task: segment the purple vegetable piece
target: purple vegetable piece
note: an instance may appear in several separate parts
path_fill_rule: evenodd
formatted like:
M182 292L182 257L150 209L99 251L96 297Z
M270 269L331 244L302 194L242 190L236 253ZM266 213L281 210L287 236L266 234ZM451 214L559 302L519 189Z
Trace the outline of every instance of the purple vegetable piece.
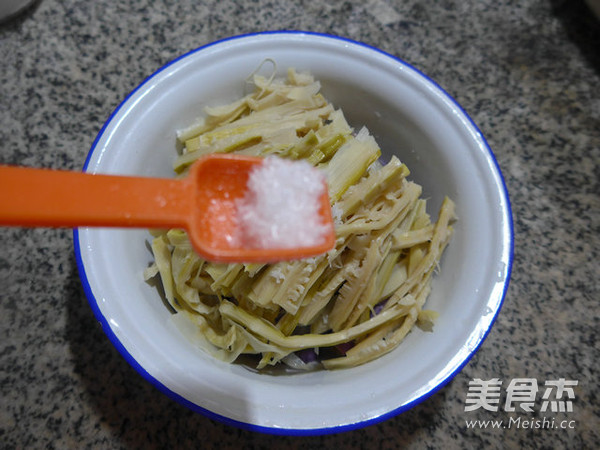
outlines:
M386 300L384 300L375 305L373 309L374 310L374 314L371 316L379 314L382 310L387 302L387 298Z
M313 362L317 361L317 355L313 348L307 348L309 349L305 349L297 351L296 354L303 362L307 364Z
M355 345L354 342L345 342L347 343L343 343L336 346L336 349L340 352L345 355L347 351L351 349Z

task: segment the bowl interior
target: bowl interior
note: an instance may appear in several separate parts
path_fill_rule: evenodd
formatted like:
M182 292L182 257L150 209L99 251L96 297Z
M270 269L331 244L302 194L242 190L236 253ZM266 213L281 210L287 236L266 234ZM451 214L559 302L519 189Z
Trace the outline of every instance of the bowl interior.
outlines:
M98 137L85 165L88 172L171 177L175 150L175 131L193 122L201 114L204 106L222 104L240 97L247 91L245 80L266 57L274 60L282 76L288 67L310 71L322 84L322 93L344 112L350 124L358 128L366 124L382 148L384 161L394 153L411 169L411 178L422 185L434 218L445 194L455 201L459 218L453 238L443 258L426 307L441 313L432 333L414 329L399 348L376 361L352 369L281 376L258 374L238 365L230 365L216 361L188 341L169 321L169 314L155 288L142 281L142 271L152 260L147 244L150 235L144 230L81 228L77 233L76 242L82 277L91 305L111 340L138 371L160 389L195 410L232 423L269 432L302 433L328 432L365 425L401 411L435 391L463 366L484 338L500 307L509 276L512 245L510 208L501 176L485 140L460 107L433 82L403 62L371 48L342 39L304 33L265 33L223 41L187 54L158 71L133 92L113 114Z

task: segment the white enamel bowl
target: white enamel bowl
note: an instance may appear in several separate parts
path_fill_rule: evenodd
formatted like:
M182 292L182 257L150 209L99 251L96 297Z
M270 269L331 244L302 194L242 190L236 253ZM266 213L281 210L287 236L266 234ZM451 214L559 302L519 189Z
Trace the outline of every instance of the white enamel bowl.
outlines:
M175 151L175 130L190 124L206 105L216 105L239 98L245 91L245 79L267 58L274 59L283 75L288 67L310 71L322 84L322 93L343 112L354 127L367 126L381 145L385 161L394 153L412 170L411 178L422 185L434 218L445 194L455 201L459 218L453 238L443 258L427 307L441 313L433 332L412 331L401 346L381 359L353 369L282 376L255 373L240 366L218 362L192 345L168 321L169 314L155 289L142 280L142 271L151 261L146 230L132 230L83 228L75 231L76 252L82 281L94 313L114 345L139 373L170 397L210 417L245 428L280 434L321 434L357 428L389 418L428 398L450 380L477 350L498 314L508 283L512 257L513 235L509 200L497 163L483 136L461 107L429 78L401 60L366 45L330 36L298 32L275 32L242 36L207 45L180 57L151 75L115 110L99 134L89 154L85 168L88 172L171 177Z

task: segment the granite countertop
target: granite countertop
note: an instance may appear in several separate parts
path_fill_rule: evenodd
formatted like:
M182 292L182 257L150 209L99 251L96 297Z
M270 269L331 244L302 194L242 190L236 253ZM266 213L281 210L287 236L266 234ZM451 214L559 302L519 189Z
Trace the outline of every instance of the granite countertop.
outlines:
M430 398L401 415L363 429L332 435L308 437L275 437L234 428L198 415L158 392L124 360L102 332L84 296L77 271L71 230L0 228L0 440L2 448L267 448L273 446L292 448L600 448L599 370L600 226L600 24L581 0L524 0L520 2L430 0L288 1L96 0L43 0L0 26L0 163L79 170L101 125L118 104L146 76L182 53L219 39L243 33L281 29L307 30L344 36L376 46L407 61L433 78L465 108L485 135L502 169L512 203L516 238L512 280L500 316L478 352L452 381ZM469 428L467 420L507 420L512 416L502 403L498 411L465 411L469 381L500 379L504 389L522 379L539 383L536 411L519 416L530 424L497 429L481 423ZM543 415L539 410L546 381L566 381L560 402L573 410ZM548 429L542 418L554 418L557 428Z

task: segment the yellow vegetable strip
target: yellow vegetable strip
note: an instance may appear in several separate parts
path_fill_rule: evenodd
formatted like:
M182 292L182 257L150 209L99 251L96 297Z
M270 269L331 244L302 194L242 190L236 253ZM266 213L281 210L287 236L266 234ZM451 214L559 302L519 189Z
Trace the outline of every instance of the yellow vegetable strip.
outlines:
M227 301L222 301L220 308L220 313L224 316L243 326L254 334L263 338L268 343L273 343L284 348L297 350L307 348L326 347L333 346L350 341L374 329L384 323L400 316L403 312L400 306L396 306L387 310L367 321L346 330L327 334L312 334L285 336L280 330L270 323L259 317L254 316L242 309Z

